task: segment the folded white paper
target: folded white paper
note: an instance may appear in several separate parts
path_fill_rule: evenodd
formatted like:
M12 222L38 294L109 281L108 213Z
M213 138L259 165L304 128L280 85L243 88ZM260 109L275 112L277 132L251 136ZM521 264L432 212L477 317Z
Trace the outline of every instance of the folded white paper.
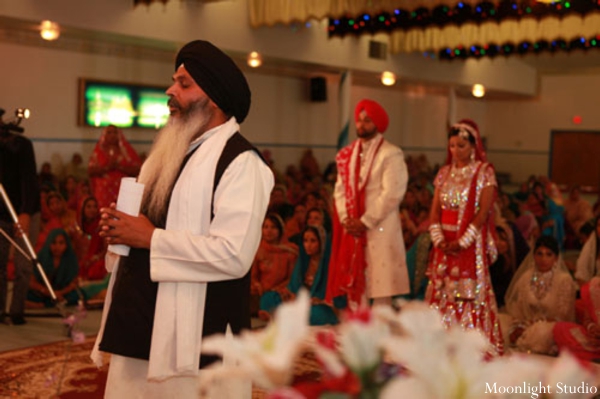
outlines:
M138 217L144 190L144 184L138 183L134 177L125 177L121 179L118 197L116 205L116 209L129 215ZM107 250L122 256L129 256L130 246L119 244L117 245L109 245Z

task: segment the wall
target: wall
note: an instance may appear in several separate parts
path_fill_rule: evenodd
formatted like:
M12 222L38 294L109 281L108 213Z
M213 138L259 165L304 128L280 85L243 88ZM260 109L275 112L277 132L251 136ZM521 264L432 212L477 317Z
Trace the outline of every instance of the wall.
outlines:
M597 105L600 99L600 76L593 74L583 74L581 75L549 75L542 78L540 84L540 94L537 99L526 101L492 101L486 103L487 107L484 119L490 148L490 157L498 169L510 172L516 181L524 180L531 174L548 175L549 166L550 135L552 130L600 130L600 115L597 111ZM580 125L573 124L572 117L579 114L583 119Z
M77 80L81 77L160 85L169 85L172 69L171 63L145 61L109 56L87 54L0 43L0 51L10 62L3 63L0 79L0 107L6 109L8 116L14 108L26 106L32 109L32 118L23 122L27 136L33 138L39 167L42 161L67 162L74 151L88 157L101 130L77 125ZM600 115L595 110L600 90L600 75L552 75L541 78L539 98L531 100L496 101L459 98L456 105L456 117L470 117L479 122L483 136L488 140L488 154L498 171L510 173L514 181L524 180L531 174L547 174L551 129L573 129L572 115L582 115L581 130L600 130ZM323 103L308 102L308 80L250 72L247 76L253 92L252 112L243 126L243 132L262 149L270 149L279 168L283 170L289 163L297 163L305 148L311 147L322 167L333 160L339 129L338 90L336 78L328 78L328 101ZM365 96L380 101L390 113L390 124L386 137L403 148L406 154L426 153L432 163L443 162L445 155L445 129L448 111L448 96L416 90L408 92L391 88L355 86L351 90L351 105ZM148 151L155 130L133 129L125 132L139 151ZM356 133L351 129L351 140Z

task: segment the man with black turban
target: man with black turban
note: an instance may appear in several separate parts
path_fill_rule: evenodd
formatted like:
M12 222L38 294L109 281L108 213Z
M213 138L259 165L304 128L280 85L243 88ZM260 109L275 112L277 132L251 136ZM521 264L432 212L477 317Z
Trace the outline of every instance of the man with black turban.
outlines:
M336 213L333 242L337 244L332 253L329 271L327 298L331 299L341 296L346 296L351 307L356 307L371 301L375 304L391 304L392 296L409 293L409 282L403 238L399 215L399 206L406 191L408 176L402 150L382 137L388 126L388 115L382 106L373 100L363 99L355 107L355 121L358 139L340 151L336 157L338 175L334 191Z
M102 324L92 358L98 365L103 360L100 351L112 353L106 390L107 398L144 397L196 397L199 368L215 360L200 354L203 336L226 332L229 326L234 333L250 326L249 300L250 292L249 270L261 237L261 229L274 181L272 173L255 148L239 134L239 125L248 115L251 96L245 77L232 60L208 41L194 41L184 46L177 55L172 87L168 88L170 116L168 123L158 135L137 180L145 185L140 215L134 218L113 208L102 208L101 234L109 244L124 244L131 248L128 257L108 256L107 266L112 272Z

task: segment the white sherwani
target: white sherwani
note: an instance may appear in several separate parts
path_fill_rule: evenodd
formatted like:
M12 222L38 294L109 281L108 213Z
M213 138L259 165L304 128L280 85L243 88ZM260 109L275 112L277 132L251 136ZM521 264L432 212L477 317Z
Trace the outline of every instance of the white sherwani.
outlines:
M406 263L406 255L399 215L399 207L406 191L408 176L402 150L384 139L373 161L370 173L366 182L365 197L365 211L360 220L367 226L366 271L366 298L380 298L409 293L410 285ZM344 189L341 179L337 179L334 194L336 207L341 222L347 218ZM355 146L350 163L350 170L354 170L354 165L359 161L358 146ZM367 179L365 167L361 167L361 183ZM372 146L363 150L365 159L370 151L374 150Z
M241 278L248 272L260 241L262 224L274 182L272 172L253 150L240 154L226 169L215 192L214 201L214 220L210 222L212 187L217 161L227 141L240 128L232 117L228 122L207 132L190 145L190 150L200 145L182 172L174 188L168 212L166 229L155 229L152 238L150 252L150 273L152 281L159 282L147 379L152 380L164 380L174 376L197 376L201 347L205 297L208 282ZM117 273L113 270L104 311L102 323L92 358L98 365L102 362L98 347L103 331L106 315L110 307L111 290Z

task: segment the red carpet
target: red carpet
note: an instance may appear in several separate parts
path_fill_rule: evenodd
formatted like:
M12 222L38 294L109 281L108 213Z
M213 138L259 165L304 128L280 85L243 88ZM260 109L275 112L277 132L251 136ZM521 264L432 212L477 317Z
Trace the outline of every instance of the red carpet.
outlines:
M99 370L91 361L89 357L96 337L88 337L83 344L75 344L70 341L65 341L0 353L0 398L49 398L72 399L99 399L103 398L107 374L107 366ZM320 375L318 364L312 355L306 353L297 362L294 369L295 382L315 381L319 379ZM253 399L261 399L266 396L264 391L256 388L253 391Z
M103 398L104 388L107 375L107 369L99 370L91 361L89 357L95 338L90 336L83 344L75 344L70 341L66 341L0 353L0 397L36 398L87 399Z

